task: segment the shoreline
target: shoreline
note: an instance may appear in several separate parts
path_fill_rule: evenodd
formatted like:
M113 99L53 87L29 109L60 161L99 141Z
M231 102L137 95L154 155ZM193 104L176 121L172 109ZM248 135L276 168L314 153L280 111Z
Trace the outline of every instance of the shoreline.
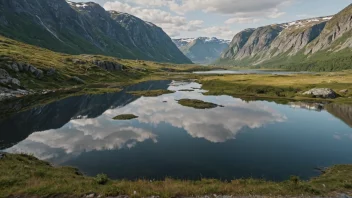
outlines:
M282 196L289 197L313 197L320 196L341 197L342 194L352 196L352 165L336 165L329 168L325 169L321 175L306 181L300 180L297 176L292 176L285 181L276 182L250 178L227 181L223 181L215 179L202 179L197 181L187 180L177 180L169 178L160 181L148 180L111 180L105 174L100 174L95 177L84 176L78 169L71 167L56 167L46 162L29 155L2 153L0 160L0 190L1 196L8 197L81 197L115 197L119 196L136 197L186 197L213 196L249 196L278 197Z
M346 81L342 78L336 80L344 80L339 83L323 83L317 84L316 82L334 74L328 73L316 75L308 74L299 74L288 76L279 76L264 74L249 74L213 75L197 75L190 73L163 73L154 74L138 79L123 83L112 83L98 84L92 83L80 86L66 87L58 89L51 89L37 90L31 94L1 101L3 105L16 106L17 108L12 111L3 111L0 117L10 115L16 111L23 111L40 105L44 105L56 101L75 96L114 93L118 93L128 86L149 81L166 80L184 80L195 79L196 82L201 84L203 89L207 91L204 95L227 95L247 101L252 101L261 100L273 102L280 104L286 104L291 102L325 103L352 104L352 75L352 71L345 75ZM334 89L338 96L334 99L305 96L300 93L316 87L325 87ZM295 82L302 77L309 80L300 84ZM339 89L345 89L349 92L343 95L339 95ZM340 74L335 72L333 79L339 78ZM268 80L273 80L273 82L266 82ZM19 105L24 107L18 109ZM266 81L264 84L260 82ZM278 82L282 84L274 84ZM351 82L347 83L349 79Z

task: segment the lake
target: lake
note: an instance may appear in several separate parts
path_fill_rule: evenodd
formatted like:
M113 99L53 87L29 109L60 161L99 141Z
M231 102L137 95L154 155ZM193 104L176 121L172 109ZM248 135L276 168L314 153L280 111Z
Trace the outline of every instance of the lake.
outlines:
M226 180L246 177L261 178L278 181L285 180L292 175L297 175L304 179L319 175L318 167L326 167L336 164L352 164L352 107L347 105L294 102L284 104L262 101L246 101L228 96L205 96L200 84L193 82L159 81L151 81L131 86L118 93L95 95L75 96L15 114L0 120L0 150L12 153L28 153L57 165L64 165L77 167L85 174L93 176L105 172L111 179L163 179L167 177L182 179L216 178ZM186 98L197 99L225 106L204 110L196 109L179 105L177 100ZM153 89L169 89L177 92L156 97L137 97L126 92L136 90L151 90ZM126 121L112 120L117 114L137 114L137 119ZM194 91L182 91L190 89Z
M272 70L213 70L209 71L200 71L194 72L192 73L199 74L264 74L279 75L283 75L302 74L309 74L312 72L294 72L290 71Z

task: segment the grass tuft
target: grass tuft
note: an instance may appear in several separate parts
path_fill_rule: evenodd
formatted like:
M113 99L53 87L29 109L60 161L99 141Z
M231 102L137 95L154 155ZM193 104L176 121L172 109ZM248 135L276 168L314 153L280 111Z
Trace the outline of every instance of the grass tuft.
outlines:
M112 119L117 120L131 120L139 117L132 114L122 114L117 116L116 116Z
M178 100L178 103L183 106L190 107L198 109L209 109L213 108L218 107L218 105L213 103L205 102L200 100L192 99L180 99L182 100Z
M95 178L96 183L100 185L105 185L109 180L108 176L105 174L98 174Z

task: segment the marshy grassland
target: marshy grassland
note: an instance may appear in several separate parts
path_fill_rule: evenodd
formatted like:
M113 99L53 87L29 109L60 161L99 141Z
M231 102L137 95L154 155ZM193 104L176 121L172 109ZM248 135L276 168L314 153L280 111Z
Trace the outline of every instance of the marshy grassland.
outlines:
M322 175L307 181L303 181L294 175L286 181L278 182L268 181L257 179L235 179L231 181L223 181L212 179L204 179L195 181L185 180L166 179L161 181L141 180L130 181L126 180L110 180L105 174L100 174L95 177L89 177L82 174L77 169L70 167L54 167L48 163L37 159L32 156L21 154L5 154L0 161L0 197L18 196L37 197L80 197L93 194L98 197L125 195L132 197L143 197L150 196L171 197L213 195L224 195L247 196L253 195L264 196L315 196L319 195L328 196L337 196L341 193L352 195L352 165L337 165L324 170Z
M211 70L212 68L206 68L196 65L178 65L166 63L159 63L150 61L132 60L122 59L97 55L70 55L56 52L23 43L0 36L0 68L6 70L12 76L18 78L21 82L22 88L36 90L49 89L54 90L63 89L67 89L75 87L81 87L88 92L93 88L93 92L99 89L103 89L120 87L148 80L171 79L183 79L190 78L186 72L202 70ZM26 63L32 65L41 70L45 73L50 70L55 70L55 75L44 75L44 77L39 79L29 72L16 72L7 68L7 65L11 65L13 62L20 63ZM110 71L98 67L95 63L96 61L113 63L122 66L122 70ZM73 80L73 77L77 77L86 83L80 83Z
M10 73L10 75L19 79L23 89L32 90L36 91L46 89L52 90L56 92L55 96L61 93L82 94L96 94L120 91L125 86L149 80L178 80L195 79L203 85L203 89L208 90L208 95L226 95L246 97L254 97L277 99L312 99L306 96L302 96L301 93L312 88L330 88L340 95L339 99L332 100L338 102L351 102L352 92L352 71L331 72L310 74L278 75L251 74L243 75L198 75L191 73L194 71L202 71L218 69L218 67L191 65L178 65L166 63L159 63L148 61L120 59L111 57L94 55L70 55L56 52L23 43L0 36L0 68L5 69ZM54 75L49 76L45 75L42 79L35 78L32 74L24 72L17 72L7 69L5 66L13 62L26 63L33 65L44 72L53 69L56 71ZM118 71L109 71L99 67L93 63L97 61L103 61L120 65L124 68ZM136 91L136 95L152 96L160 94L150 92L138 93ZM73 77L77 77L86 83L79 83L73 80ZM344 89L348 89L348 93L338 93Z
M6 110L1 110L3 115L13 112L18 112L38 105L45 104L71 96L89 94L100 94L121 91L125 86L151 80L184 80L193 79L202 84L202 89L207 90L207 95L228 95L241 98L262 98L275 101L286 100L324 100L329 102L346 103L352 103L352 71L306 74L278 75L261 74L233 75L198 75L191 73L194 71L218 69L214 67L206 67L194 65L178 65L145 61L127 60L103 56L87 55L70 55L54 52L41 48L29 45L0 36L0 68L5 70L12 76L21 81L21 88L36 92L28 96L16 98L11 101L1 101ZM139 180L133 181L108 179L106 175L101 174L96 177L89 177L82 174L77 169L70 167L55 167L32 156L20 154L5 154L0 160L0 197L18 196L43 197L67 196L72 197L94 194L96 196L108 196L127 195L133 197L143 197L150 196L171 197L213 195L226 195L247 196L251 195L274 196L314 196L318 195L329 196L336 196L340 193L352 195L352 165L337 165L326 169L322 175L304 182L295 176L281 182L276 182L257 179L235 179L231 181L224 181L212 179L204 179L196 181L188 180L166 179L161 181ZM13 62L31 64L45 73L49 70L54 69L55 75L46 75L39 79L28 72L17 72L8 69L7 65ZM303 92L313 88L330 88L340 95L335 99L321 99L302 95ZM216 107L216 104L188 99L177 101L182 105L195 108L204 109ZM105 61L123 66L123 70L109 71L95 65L94 61ZM153 91L141 91L129 93L138 96L152 97L174 92L165 90L155 90ZM132 115L121 115L120 119L129 119L136 116ZM74 80L74 76L80 79L85 83L80 83ZM49 90L46 94L41 94L42 90ZM343 94L340 90L346 90Z
M267 98L272 99L306 100L324 100L320 98L313 98L309 96L303 96L302 93L313 88L329 88L333 90L338 94L338 98L329 101L345 103L352 103L352 71L344 71L342 72L333 72L321 73L303 74L281 75L259 74L233 75L204 75L199 77L198 80L202 85L202 89L209 90L204 94L213 95L228 95L238 97ZM347 92L341 93L340 90L347 90Z

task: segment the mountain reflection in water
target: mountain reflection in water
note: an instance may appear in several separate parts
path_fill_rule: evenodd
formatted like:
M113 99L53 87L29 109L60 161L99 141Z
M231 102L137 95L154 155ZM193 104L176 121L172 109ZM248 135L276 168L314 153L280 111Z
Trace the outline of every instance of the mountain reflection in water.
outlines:
M290 103L290 105L281 105L263 101L247 102L228 96L204 96L199 83L190 82L152 81L130 87L118 93L92 96L78 96L59 101L18 114L0 122L2 146L7 152L18 153L30 153L40 158L56 164L71 165L79 168L89 175L93 175L104 172L113 178L159 178L170 177L195 179L201 177L229 179L236 177L261 177L278 180L285 179L290 175L300 175L303 179L315 175L314 167L340 163L352 163L352 129L334 116L348 122L351 115L351 108L347 106L300 103ZM184 98L198 99L224 106L206 110L195 109L181 106L177 101ZM131 90L148 90L150 89L169 89L177 92L156 97L138 97L125 93ZM117 121L112 119L115 115L132 113L140 117L130 121ZM2 133L11 129L12 133ZM320 111L306 111L311 109ZM323 110L328 109L331 114Z

